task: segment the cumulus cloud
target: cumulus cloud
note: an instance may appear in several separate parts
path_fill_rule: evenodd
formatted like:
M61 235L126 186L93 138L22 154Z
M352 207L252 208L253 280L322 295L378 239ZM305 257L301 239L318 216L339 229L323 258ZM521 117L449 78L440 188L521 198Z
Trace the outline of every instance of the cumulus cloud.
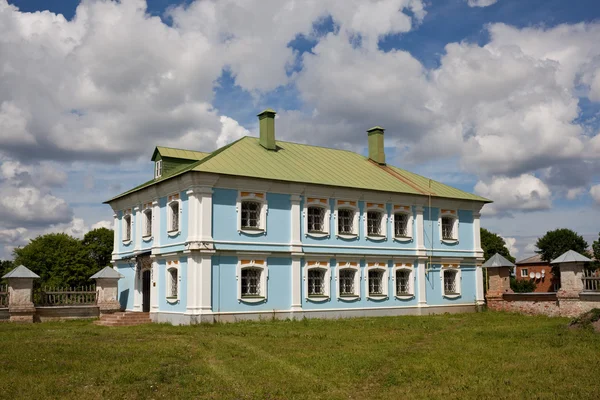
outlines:
M540 179L532 175L524 174L515 178L503 177L494 177L490 183L479 181L475 186L475 192L480 195L494 200L493 204L484 207L484 212L488 214L494 214L505 213L511 210L533 211L547 209L551 207L551 191Z
M513 237L501 237L504 239L506 246L509 251L510 254L514 257L516 257L519 252L519 250L517 246L517 239Z
M600 205L600 184L599 184L591 187L589 192L596 204Z
M467 0L468 6L471 7L486 7L494 4L499 0Z

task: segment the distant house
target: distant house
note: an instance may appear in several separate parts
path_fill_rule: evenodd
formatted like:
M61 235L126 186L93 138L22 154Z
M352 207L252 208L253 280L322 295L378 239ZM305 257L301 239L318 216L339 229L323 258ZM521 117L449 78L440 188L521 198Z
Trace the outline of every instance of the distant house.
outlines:
M515 263L516 267L515 275L517 280L529 280L535 282L536 286L535 292L555 292L559 289L560 283L560 279L554 276L552 272L550 263L543 260L540 255L534 255L534 256L524 259Z

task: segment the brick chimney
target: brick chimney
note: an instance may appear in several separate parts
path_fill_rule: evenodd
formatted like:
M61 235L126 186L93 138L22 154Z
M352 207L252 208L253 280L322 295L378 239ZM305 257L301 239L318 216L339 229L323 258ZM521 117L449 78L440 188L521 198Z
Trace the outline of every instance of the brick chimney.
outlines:
M384 136L384 127L376 126L366 131L368 132L368 142L369 158L375 162L381 165L385 165Z
M257 115L259 119L259 132L260 130L259 141L260 145L261 145L268 150L276 150L275 131L275 125L274 123L276 112L270 108L263 111Z

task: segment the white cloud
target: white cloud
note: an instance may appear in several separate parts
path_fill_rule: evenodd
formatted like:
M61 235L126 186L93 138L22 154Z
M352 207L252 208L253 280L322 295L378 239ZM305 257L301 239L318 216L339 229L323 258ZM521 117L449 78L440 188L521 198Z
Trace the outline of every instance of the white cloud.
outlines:
M585 189L581 187L577 188L570 189L568 190L566 195L567 199L572 200L574 200L580 196L585 192Z
M490 183L486 183L482 181L477 182L475 188L475 192L482 196L493 200L493 203L484 207L483 212L492 215L505 212L512 210L518 210L531 211L547 209L551 208L551 193L549 188L539 179L532 175L525 174L514 178L502 177L494 177Z
M469 8L470 7L486 7L494 4L499 0L467 0Z
M510 254L514 257L516 257L519 252L519 250L517 247L517 239L513 237L501 237L504 239L506 246L509 251Z
M591 187L589 192L596 204L600 205L600 184L599 184Z
M98 229L100 228L113 229L113 221L106 220L102 220L91 225L90 230Z

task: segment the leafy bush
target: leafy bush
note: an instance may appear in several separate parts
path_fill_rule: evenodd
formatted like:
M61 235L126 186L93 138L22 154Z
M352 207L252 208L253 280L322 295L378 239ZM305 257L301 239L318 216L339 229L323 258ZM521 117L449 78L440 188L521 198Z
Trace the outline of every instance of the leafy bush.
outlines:
M536 285L534 281L528 280L518 280L515 278L511 278L510 286L512 290L516 293L525 293L534 292L536 288Z

